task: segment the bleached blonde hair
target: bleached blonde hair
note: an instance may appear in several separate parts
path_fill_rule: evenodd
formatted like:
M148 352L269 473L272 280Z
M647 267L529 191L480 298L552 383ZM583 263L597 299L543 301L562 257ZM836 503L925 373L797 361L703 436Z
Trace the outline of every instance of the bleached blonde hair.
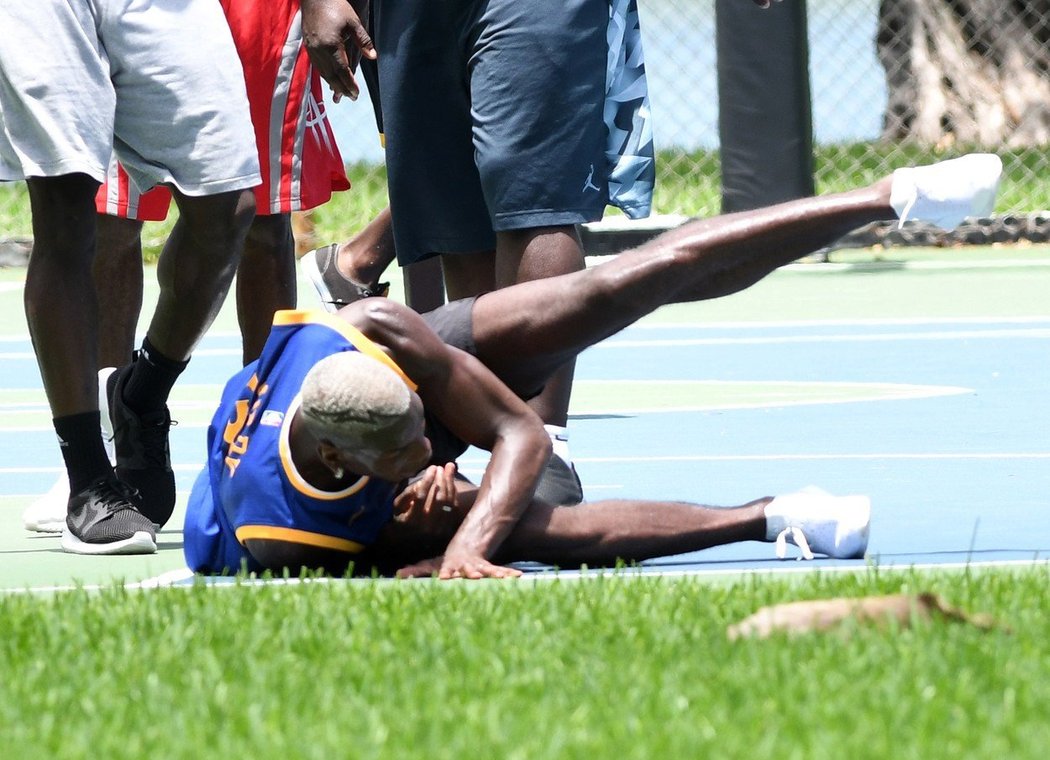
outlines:
M309 431L317 438L329 440L336 445L355 446L375 439L405 417L410 408L411 392L401 377L390 368L378 360L356 351L347 351L331 355L317 362L306 375L301 390L301 405L302 417Z

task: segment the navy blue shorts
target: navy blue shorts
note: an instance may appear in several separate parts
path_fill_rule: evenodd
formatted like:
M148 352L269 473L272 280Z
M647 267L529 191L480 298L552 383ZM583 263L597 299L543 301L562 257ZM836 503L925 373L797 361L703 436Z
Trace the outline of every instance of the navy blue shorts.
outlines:
M379 64L379 83L390 198L398 260L403 266L436 254L493 250L496 231L567 225L601 219L608 198L603 111L606 83L609 0L561 0L539 6L517 0L374 0L373 19Z

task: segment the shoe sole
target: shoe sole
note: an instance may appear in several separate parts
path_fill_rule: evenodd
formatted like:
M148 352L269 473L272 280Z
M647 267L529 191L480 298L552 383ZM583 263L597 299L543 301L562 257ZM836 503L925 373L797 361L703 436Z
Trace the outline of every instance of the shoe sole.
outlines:
M64 519L60 521L47 521L49 520L37 521L27 520L23 517L23 524L25 529L32 532L47 534L61 534L65 529L65 523Z
M84 542L67 529L62 532L61 546L64 552L83 555L131 555L156 553L157 547L154 537L148 531L138 531L129 538L118 541L99 544Z
M333 297L324 282L323 275L317 266L316 257L317 251L322 249L314 249L299 259L300 268L316 291L326 311L333 313L338 311L338 306L333 301Z

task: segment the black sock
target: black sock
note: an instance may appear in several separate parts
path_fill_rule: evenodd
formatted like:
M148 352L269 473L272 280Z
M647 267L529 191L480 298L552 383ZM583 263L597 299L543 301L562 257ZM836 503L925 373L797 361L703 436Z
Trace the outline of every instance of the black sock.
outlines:
M103 444L100 429L100 412L94 411L55 418L53 422L59 441L61 451L69 477L71 494L78 493L98 478L112 475L112 468Z
M137 354L130 374L123 388L123 401L134 411L141 414L163 408L174 384L187 365L188 361L175 361L159 353L146 336L143 341L141 350Z

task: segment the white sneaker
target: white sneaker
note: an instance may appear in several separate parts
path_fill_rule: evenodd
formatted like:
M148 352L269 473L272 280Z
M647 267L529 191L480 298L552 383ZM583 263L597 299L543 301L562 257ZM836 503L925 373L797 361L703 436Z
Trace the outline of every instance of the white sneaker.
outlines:
M815 553L834 558L862 558L867 548L870 524L870 499L864 495L834 496L811 485L799 492L775 497L765 508L767 524L767 540L776 541L778 559L786 556L788 542L795 544L802 552L800 559L812 560Z
M70 493L67 473L63 470L54 484L47 492L39 497L26 508L22 516L23 524L26 530L42 533L61 533L65 527L67 508Z
M899 226L909 219L928 221L946 230L954 229L967 218L987 216L992 212L1003 166L1001 159L995 154L970 154L961 157L926 166L897 169L893 174L890 203L900 219Z
M98 393L102 438L105 449L111 464L116 465L116 458L113 426L109 406L108 382L110 377L118 369L114 367L107 367L98 370Z
M63 471L50 489L27 507L22 516L24 529L35 532L59 534L65 529L67 509L70 493L68 475ZM109 376L117 368L105 368L98 371L100 415L103 442L110 462L115 464L115 448L113 440L112 424L108 412L108 397L106 387Z

